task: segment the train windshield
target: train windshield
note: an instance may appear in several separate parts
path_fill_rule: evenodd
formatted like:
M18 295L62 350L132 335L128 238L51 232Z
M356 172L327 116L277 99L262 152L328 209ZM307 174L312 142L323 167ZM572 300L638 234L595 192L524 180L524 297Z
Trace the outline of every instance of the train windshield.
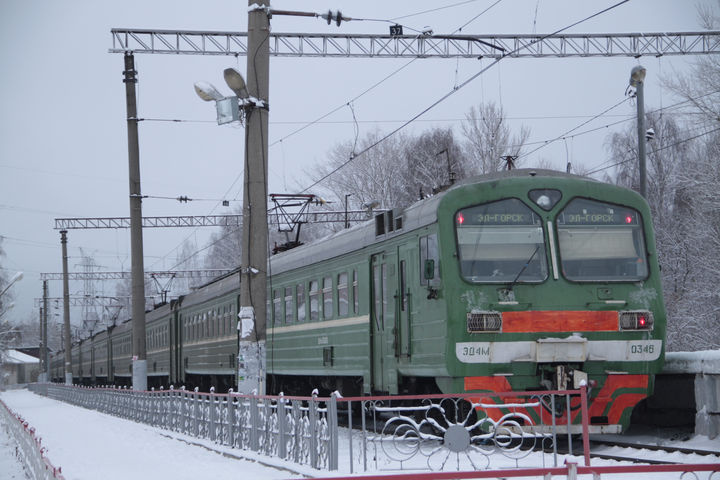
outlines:
M578 198L570 201L557 218L557 226L560 256L563 274L567 279L577 281L635 281L645 279L648 275L648 270L641 217L638 211L627 207Z
M496 283L543 282L547 277L547 264L543 231L540 217L518 199L513 198L476 206L458 211L455 216L459 260L463 278L473 283Z

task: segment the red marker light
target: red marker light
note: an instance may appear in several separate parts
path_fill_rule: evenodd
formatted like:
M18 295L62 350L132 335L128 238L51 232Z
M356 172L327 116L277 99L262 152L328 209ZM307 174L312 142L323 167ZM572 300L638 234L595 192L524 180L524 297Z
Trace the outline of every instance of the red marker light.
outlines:
M644 316L640 316L638 319L638 326L641 327L645 327L646 325L646 319Z
M464 217L462 213L458 213L457 218L457 222L460 226L461 225L464 223Z
M633 217L631 215L627 215L625 218L626 224L631 224L633 221Z

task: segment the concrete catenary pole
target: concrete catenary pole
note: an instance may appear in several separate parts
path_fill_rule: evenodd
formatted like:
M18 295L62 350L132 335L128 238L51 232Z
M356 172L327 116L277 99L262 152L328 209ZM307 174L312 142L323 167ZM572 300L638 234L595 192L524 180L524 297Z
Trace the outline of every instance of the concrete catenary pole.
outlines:
M646 69L638 64L631 71L630 85L636 88L637 118L638 150L639 178L639 184L640 194L647 199L646 151L646 135L645 122L644 99L644 81L646 74Z
M124 58L125 62L124 79L126 90L128 144L129 178L130 230L131 241L132 327L133 358L132 363L132 385L134 390L147 391L146 327L145 320L144 268L142 226L142 207L139 156L138 125L136 95L137 72L134 67L134 55L128 51Z
M39 352L38 350L39 358L39 369L38 382L42 383L46 382L43 376L45 370L43 364L44 360L43 351L43 321L44 307L41 306L39 310Z
M43 304L41 322L41 350L39 353L41 358L42 372L42 382L47 382L49 379L49 371L48 334L48 287L47 280L43 280Z
M643 197L647 199L647 184L646 161L646 150L645 127L644 94L644 81L639 81L637 88L637 121L638 143L639 168L640 184L640 192Z
M243 243L241 263L241 322L252 322L252 332L246 325L241 336L239 351L240 362L246 365L250 378L238 380L239 391L250 389L263 394L265 390L265 354L266 324L267 234L267 190L268 124L268 109L255 107L246 111L246 149L244 171L243 210ZM248 0L249 9L248 18L247 86L249 95L268 104L269 86L269 18L268 14L269 0Z
M72 370L71 343L70 325L69 296L68 264L67 247L67 230L60 230L61 237L62 257L63 279L63 317L64 347L64 361L65 385L72 385L73 381Z

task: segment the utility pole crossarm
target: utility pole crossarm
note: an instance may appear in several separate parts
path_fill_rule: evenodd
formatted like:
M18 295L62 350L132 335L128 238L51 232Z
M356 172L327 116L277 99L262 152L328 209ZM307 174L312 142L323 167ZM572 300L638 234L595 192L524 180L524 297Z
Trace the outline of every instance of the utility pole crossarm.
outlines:
M566 34L545 37L537 34L511 35L399 35L274 33L270 34L270 55L282 57L451 58L499 58L505 55L516 58L567 57L603 57L624 56L629 57L720 53L720 30L694 32ZM180 54L245 56L247 52L247 32L151 30L115 28L111 30L112 44L109 53L125 53Z

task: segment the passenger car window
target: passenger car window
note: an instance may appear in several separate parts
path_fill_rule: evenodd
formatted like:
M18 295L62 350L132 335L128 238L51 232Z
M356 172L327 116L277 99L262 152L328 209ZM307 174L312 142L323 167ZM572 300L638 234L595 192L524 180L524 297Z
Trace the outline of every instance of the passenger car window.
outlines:
M337 285L338 295L338 316L344 316L348 315L349 310L348 295L348 274L344 272L338 275Z

